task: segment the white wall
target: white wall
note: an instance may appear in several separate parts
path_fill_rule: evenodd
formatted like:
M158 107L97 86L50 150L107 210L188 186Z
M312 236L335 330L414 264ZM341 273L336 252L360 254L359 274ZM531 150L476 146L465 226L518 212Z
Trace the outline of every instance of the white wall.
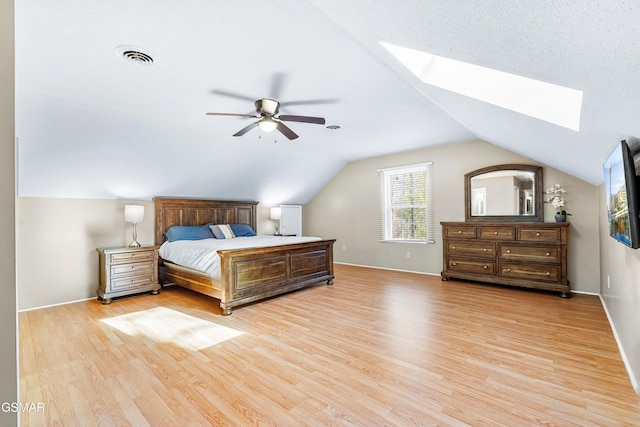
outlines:
M437 274L442 271L442 254L440 221L464 221L464 174L486 166L510 163L537 164L528 159L483 141L476 140L427 148L349 163L305 206L303 226L304 234L337 239L334 249L334 260L340 262ZM411 164L433 160L434 197L436 228L436 244L380 243L378 237L379 200L378 195L378 169ZM598 195L596 187L576 178L547 167L543 167L543 180L545 188L559 182L567 191L567 211L572 214L569 234L568 275L573 290L592 293L599 293ZM554 221L554 211L550 205L545 205L545 221Z
M14 96L14 4L12 0L0 0L0 234L2 238L0 244L0 326L0 381L0 402L18 402L17 332L16 301L15 208L15 146L14 113L15 109ZM16 426L19 420L16 413L0 411L0 426Z
M631 249L611 238L608 233L606 198L604 183L599 187L600 225L601 287L600 292L604 303L622 349L626 364L631 376L633 385L637 393L640 393L638 386L640 379L640 250Z

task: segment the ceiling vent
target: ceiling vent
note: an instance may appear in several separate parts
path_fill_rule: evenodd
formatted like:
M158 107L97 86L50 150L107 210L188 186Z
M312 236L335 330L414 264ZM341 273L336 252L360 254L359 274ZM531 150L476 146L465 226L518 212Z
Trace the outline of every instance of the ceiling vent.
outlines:
M154 61L152 57L149 52L141 48L133 46L120 46L115 49L116 55L126 62L146 66L151 66Z

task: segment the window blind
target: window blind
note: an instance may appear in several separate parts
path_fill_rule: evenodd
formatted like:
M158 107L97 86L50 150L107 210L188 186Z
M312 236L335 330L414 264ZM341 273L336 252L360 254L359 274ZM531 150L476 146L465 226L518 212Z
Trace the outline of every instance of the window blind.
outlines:
M424 163L379 170L380 216L379 237L381 241L397 241L435 243L435 237L432 180L432 162Z

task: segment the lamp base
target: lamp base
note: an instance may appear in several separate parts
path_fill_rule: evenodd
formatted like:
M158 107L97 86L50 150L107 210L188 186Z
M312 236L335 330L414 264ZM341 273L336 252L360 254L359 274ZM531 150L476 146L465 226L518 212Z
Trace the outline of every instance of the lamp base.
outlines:
M141 247L141 244L135 240L129 244L129 247Z

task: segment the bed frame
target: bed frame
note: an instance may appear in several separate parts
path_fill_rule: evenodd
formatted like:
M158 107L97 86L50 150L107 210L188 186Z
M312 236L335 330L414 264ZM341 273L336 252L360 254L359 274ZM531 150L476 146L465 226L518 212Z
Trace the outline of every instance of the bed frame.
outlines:
M158 273L161 284L175 284L218 299L224 315L230 315L233 307L325 282L332 285L334 279L333 264L333 239L283 245L271 247L224 250L218 250L221 262L221 279L216 280L203 273L159 259ZM201 225L209 223L225 224L240 223L249 224L255 231L257 223L257 202L156 197L153 199L155 207L155 241L158 246L165 241L165 233L171 225Z

